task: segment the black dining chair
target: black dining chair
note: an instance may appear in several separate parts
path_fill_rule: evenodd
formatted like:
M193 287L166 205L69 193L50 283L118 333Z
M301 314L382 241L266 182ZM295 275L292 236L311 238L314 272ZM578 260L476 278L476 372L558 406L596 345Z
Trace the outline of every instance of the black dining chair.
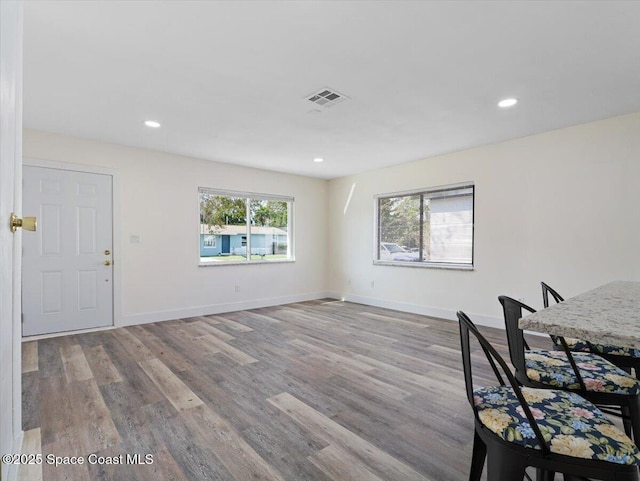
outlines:
M628 372L632 369L637 379L640 379L640 349L631 348L593 343L579 339L565 338L565 339L570 350L581 352L593 352L601 356ZM556 303L564 302L564 298L556 291L544 282L541 282L543 301L544 308L549 308L549 297L550 295ZM551 336L555 345L562 348L559 339L555 336Z
M479 481L487 460L487 480L492 481L522 481L527 467L535 467L538 481L553 481L556 473L563 473L566 480L580 478L623 481L638 480L638 466L640 462L640 453L632 441L613 424L599 408L577 394L562 390L522 388L504 360L479 331L466 314L458 311L463 366L467 397L474 413L475 425L472 460L469 481ZM498 385L475 388L472 372L470 333L477 340L496 377Z
M524 310L533 313L534 309L521 302L506 296L498 296L503 310L510 357L515 370L515 377L522 385L530 387L560 389L575 392L612 414L621 415L625 423L625 430L628 435L632 435L636 445L640 447L640 381L597 354L586 352L571 353L563 337L559 337L565 351L537 349L530 349L518 324ZM620 413L609 411L608 406L620 409Z

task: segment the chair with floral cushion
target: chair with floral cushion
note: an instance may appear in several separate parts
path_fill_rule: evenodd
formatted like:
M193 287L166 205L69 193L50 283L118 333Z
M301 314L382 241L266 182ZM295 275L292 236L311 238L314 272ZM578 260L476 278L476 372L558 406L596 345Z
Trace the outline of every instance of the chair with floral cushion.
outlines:
M565 351L536 349L530 349L518 324L524 310L533 313L534 309L514 299L504 296L498 296L503 308L510 357L515 370L515 377L522 385L537 388L550 388L571 391L579 394L609 413L620 415L625 419L625 429L628 435L633 435L636 445L640 447L640 381L602 357L590 352L571 352L563 337L559 338ZM621 410L621 414L609 411L610 406Z
M599 344L572 338L565 338L567 344L572 351L591 352L598 354L629 373L632 368L637 379L640 379L640 349L636 349L624 347ZM541 282L543 299L543 304L545 308L549 308L549 294L553 298L556 303L564 302L564 298L546 283ZM562 347L557 336L551 336L553 341L558 347Z
M482 335L466 314L458 311L463 366L467 396L474 414L475 428L470 481L480 481L486 458L487 464L487 479L491 481L520 481L526 476L525 469L530 466L536 469L538 481L553 481L556 473L563 473L566 481L578 477L609 481L637 481L640 453L634 443L607 418L601 410L578 394L562 390L521 387L505 362L493 347ZM470 332L475 337L493 370L499 385L474 389L471 360ZM502 373L508 382L504 382Z

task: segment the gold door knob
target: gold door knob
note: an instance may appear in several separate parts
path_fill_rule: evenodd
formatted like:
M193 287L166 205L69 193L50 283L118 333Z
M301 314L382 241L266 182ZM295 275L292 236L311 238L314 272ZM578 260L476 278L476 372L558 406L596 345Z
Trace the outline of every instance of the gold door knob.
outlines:
M111 265L111 261L109 260L105 260L104 263L105 266L107 266Z
M32 231L36 231L37 227L37 221L36 217L24 217L23 219L19 218L13 213L11 213L10 220L10 227L12 232L16 232L18 228L22 228L26 230Z

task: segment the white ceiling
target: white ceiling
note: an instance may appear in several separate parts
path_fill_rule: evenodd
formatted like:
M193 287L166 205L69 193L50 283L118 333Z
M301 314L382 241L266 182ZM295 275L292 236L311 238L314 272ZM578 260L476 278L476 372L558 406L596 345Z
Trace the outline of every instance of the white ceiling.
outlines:
M30 128L243 165L324 178L332 178L632 112L640 111L640 1L433 2L423 1L25 1L24 88L24 124ZM309 113L315 106L303 97L328 86L351 98L322 113ZM521 103L509 110L498 109L497 100L517 96ZM163 127L153 130L142 125L147 118L160 121ZM327 159L320 165L311 160L317 156Z

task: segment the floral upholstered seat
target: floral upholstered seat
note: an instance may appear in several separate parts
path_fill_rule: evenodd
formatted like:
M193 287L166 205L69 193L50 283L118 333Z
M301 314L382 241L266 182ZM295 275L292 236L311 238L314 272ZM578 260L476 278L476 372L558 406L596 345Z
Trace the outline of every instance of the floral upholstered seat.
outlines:
M573 357L585 384L587 391L601 392L630 395L636 395L640 393L640 381L596 354L575 352ZM530 350L525 352L525 363L527 376L530 380L560 389L580 389L579 383L565 352L549 350Z
M551 452L577 458L598 460L627 465L640 464L640 453L631 439L610 422L597 407L577 394L565 391L522 387L522 392L544 438L548 442ZM537 439L512 388L504 386L474 389L474 402L481 424L506 441L535 449L541 449Z
M591 344L585 341L578 339L574 338L564 337L565 341L568 347L571 351L578 352L591 352ZM558 337L553 337L554 344L558 349L564 349Z
M572 338L565 338L567 345L571 351L580 352L594 352L600 354L607 354L621 356L626 356L636 358L640 358L640 350L631 348L617 346L594 344L583 340ZM563 347L558 339L557 343L554 339L554 344L562 350Z
M640 350L631 348L616 346L601 345L597 344L591 344L592 348L594 352L601 354L607 354L621 356L626 356L636 358L640 358Z

